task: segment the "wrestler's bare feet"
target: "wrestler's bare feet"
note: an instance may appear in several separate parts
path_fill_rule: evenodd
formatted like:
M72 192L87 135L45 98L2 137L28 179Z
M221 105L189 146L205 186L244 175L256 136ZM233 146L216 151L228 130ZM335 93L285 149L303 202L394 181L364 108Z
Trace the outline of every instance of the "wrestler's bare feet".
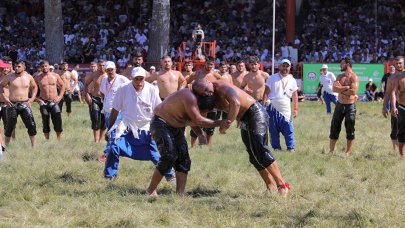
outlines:
M348 158L350 157L350 151L346 152L345 153L345 157Z
M158 197L157 191L156 190L152 191L151 192L148 188L147 191L148 196L153 197Z
M267 190L270 191L270 192L275 190L276 192L278 189L275 183L271 183L271 184L267 186Z
M286 198L291 188L289 184L288 183L284 183L284 184L278 186L277 189L278 189L278 193L279 193L281 197Z

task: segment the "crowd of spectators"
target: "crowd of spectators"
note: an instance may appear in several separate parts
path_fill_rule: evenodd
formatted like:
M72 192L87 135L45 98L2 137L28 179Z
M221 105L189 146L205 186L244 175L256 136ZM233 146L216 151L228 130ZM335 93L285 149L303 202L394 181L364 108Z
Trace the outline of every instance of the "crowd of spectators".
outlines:
M396 55L403 55L405 48L405 23L404 25L405 12L404 1L400 0L391 0L377 1L373 0L359 1L327 1L316 0L308 2L309 9L301 31L298 35L295 43L300 51L299 56L299 61L306 62L314 62L327 63L338 62L342 57L349 56L353 59L355 63L386 63L387 60L393 60Z
M401 8L401 0L391 0L379 1L375 12L375 1L342 1L315 0L305 1L297 19L296 40L292 43L285 42L285 32L284 1L276 1L276 60L290 57L287 45L298 49L298 62L337 62L341 58L349 54L357 63L373 63L382 62L404 52L405 26L401 21L405 18L404 7ZM216 40L217 60L233 62L251 55L259 56L266 68L270 68L272 36L272 1L240 0L208 1L186 0L171 0L171 28L169 53L174 59L187 58L191 56L192 39L190 35L197 24L202 24L206 41ZM152 0L137 1L133 0L79 0L77 1L62 1L65 46L64 53L65 60L71 63L87 63L100 58L113 61L123 68L135 52L143 53L147 60ZM0 3L0 57L7 56L14 60L21 59L30 64L32 69L37 62L45 57L44 6L42 0L5 0ZM177 49L184 40L189 48L183 51Z

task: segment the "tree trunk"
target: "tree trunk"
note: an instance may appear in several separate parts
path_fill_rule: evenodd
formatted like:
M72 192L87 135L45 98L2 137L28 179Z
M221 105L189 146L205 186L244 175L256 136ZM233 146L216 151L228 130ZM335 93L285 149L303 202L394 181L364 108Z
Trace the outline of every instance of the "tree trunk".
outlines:
M45 37L46 45L45 43L46 53L46 59L52 64L56 63L60 63L63 61L64 43L63 29L62 12L62 7L61 0L44 0L45 26Z
M149 37L149 46L147 60L149 62L159 62L161 57L167 54L168 51L170 26L170 0L153 0L152 18L151 29Z

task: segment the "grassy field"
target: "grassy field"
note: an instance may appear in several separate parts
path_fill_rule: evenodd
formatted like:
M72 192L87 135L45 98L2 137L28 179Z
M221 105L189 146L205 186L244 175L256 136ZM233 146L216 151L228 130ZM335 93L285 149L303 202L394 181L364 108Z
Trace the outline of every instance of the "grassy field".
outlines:
M213 148L198 148L191 151L192 165L187 186L188 196L181 198L174 195L174 189L164 181L159 187L160 198L148 198L145 193L154 168L152 163L121 159L119 178L111 182L103 180L103 165L96 160L105 146L93 144L87 106L74 103L72 118L64 117L64 133L62 141L57 142L54 133L49 141L44 141L38 106L34 106L38 132L36 148L31 149L26 130L19 119L16 141L12 141L0 165L0 227L34 226L69 227L265 227L273 226L358 227L405 227L405 174L405 164L393 150L389 137L389 119L384 119L380 113L382 103L359 103L356 124L356 139L350 159L344 159L345 138L344 127L334 156L328 155L328 139L331 116L326 115L325 107L316 102L301 102L299 116L295 121L297 146L296 153L274 152L284 177L293 187L287 200L280 198L277 193L267 193L261 179L249 161L237 129L233 127L227 135L215 135Z

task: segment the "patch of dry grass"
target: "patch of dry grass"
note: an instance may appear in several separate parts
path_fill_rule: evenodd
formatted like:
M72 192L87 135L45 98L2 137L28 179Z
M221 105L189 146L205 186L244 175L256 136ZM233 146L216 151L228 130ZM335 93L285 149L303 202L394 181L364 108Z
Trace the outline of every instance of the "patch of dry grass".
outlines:
M104 145L93 145L87 106L74 103L74 115L68 119L64 117L64 139L57 143L53 135L51 141L45 141L42 136L40 118L36 116L38 128L37 148L31 149L26 131L19 120L17 131L17 140L13 141L0 164L0 226L64 226L97 227L255 227L284 226L383 227L404 226L405 193L404 182L405 162L399 159L398 153L392 151L389 136L389 121L380 115L381 103L359 103L356 124L356 139L351 159L342 158L345 145L344 126L334 156L328 155L328 139L331 116L326 115L323 106L315 102L301 103L299 116L295 121L297 152L293 154L284 152L275 152L284 177L292 186L291 194L284 200L275 193L267 192L258 174L250 164L238 131L234 128L226 135L215 135L213 147L190 150L192 165L187 186L188 197L180 198L174 195L174 189L165 181L159 186L160 198L154 199L144 196L154 167L152 163L122 159L118 180L111 182L103 179L103 165L95 160L102 152Z

